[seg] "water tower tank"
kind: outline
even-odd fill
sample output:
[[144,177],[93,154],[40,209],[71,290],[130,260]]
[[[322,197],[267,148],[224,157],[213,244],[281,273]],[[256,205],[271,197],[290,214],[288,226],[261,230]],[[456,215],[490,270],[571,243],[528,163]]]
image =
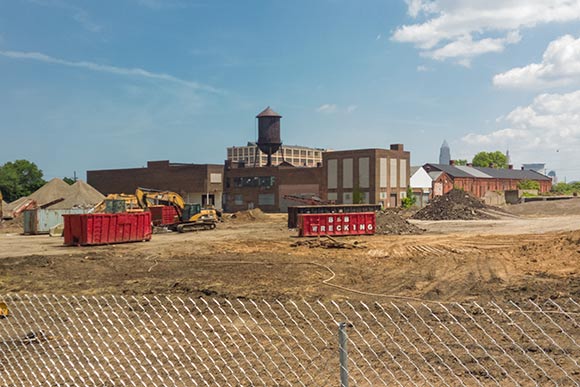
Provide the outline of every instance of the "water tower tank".
[[267,166],[271,166],[271,157],[280,147],[282,143],[280,136],[280,120],[282,116],[275,112],[268,106],[266,109],[256,116],[258,120],[258,128],[259,134],[257,144],[260,150],[268,156]]

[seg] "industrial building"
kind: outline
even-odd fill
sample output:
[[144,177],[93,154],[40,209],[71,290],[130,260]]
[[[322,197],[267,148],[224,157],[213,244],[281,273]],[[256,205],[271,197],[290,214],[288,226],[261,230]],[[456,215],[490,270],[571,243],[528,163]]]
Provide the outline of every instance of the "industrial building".
[[392,144],[389,149],[363,149],[326,152],[322,149],[302,147],[283,147],[280,135],[280,120],[282,116],[268,107],[257,116],[259,133],[258,141],[245,147],[228,147],[228,158],[224,165],[171,163],[167,161],[148,161],[147,167],[139,168],[87,171],[87,182],[105,195],[111,193],[133,193],[137,187],[142,187],[177,192],[189,203],[211,204],[230,212],[258,208],[268,212],[285,212],[289,206],[302,204],[299,198],[313,198],[338,204],[380,204],[385,207],[395,207],[400,205],[410,181],[410,153],[404,150],[402,144]]
[[227,162],[225,169],[224,210],[232,212],[254,208],[259,208],[266,212],[285,212],[289,206],[300,204],[284,197],[286,196],[319,197],[321,193],[321,183],[323,179],[323,171],[321,167],[309,168],[301,167],[295,167],[289,164],[283,164],[276,166],[252,167],[246,167],[242,164]]
[[134,193],[137,187],[142,187],[177,192],[189,203],[213,204],[218,208],[222,208],[223,184],[223,165],[211,164],[195,164],[171,163],[167,160],[147,162],[147,167],[137,168],[87,171],[87,182],[92,186],[105,195],[112,193]]
[[470,193],[476,197],[483,198],[488,191],[498,191],[517,190],[519,182],[523,180],[530,180],[537,181],[540,186],[539,193],[545,193],[550,191],[552,184],[552,178],[532,170],[525,170],[493,168],[487,168],[467,166],[455,166],[451,160],[451,165],[439,164],[425,164],[423,167],[433,179],[433,191],[432,196],[440,196],[450,191],[454,188],[458,188]]
[[[272,165],[279,165],[285,162],[297,167],[318,167],[322,162],[322,154],[327,150],[319,148],[314,148],[292,145],[284,145],[272,155]],[[236,163],[244,162],[246,166],[250,167],[254,166],[259,167],[267,165],[267,155],[260,151],[255,142],[248,142],[246,146],[235,146],[227,148],[227,160]]]
[[403,144],[392,144],[389,149],[371,149],[336,151],[325,153],[323,157],[323,198],[338,204],[366,203],[375,204],[380,204],[384,207],[396,207],[400,205],[410,183],[410,152],[404,150]]

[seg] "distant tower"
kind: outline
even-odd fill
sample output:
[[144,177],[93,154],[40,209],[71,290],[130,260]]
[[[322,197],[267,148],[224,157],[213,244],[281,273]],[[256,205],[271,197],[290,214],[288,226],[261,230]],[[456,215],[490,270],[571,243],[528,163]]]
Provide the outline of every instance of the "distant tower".
[[280,147],[282,143],[280,136],[280,120],[282,116],[275,112],[268,106],[266,109],[256,116],[258,120],[258,130],[259,132],[257,144],[258,148],[267,155],[267,166],[272,166],[272,156]]
[[512,164],[511,161],[510,153],[509,151],[509,147],[506,151],[506,154],[505,154],[508,166]]
[[448,165],[450,164],[451,158],[450,152],[450,148],[446,140],[445,139],[440,149],[439,162],[439,164]]

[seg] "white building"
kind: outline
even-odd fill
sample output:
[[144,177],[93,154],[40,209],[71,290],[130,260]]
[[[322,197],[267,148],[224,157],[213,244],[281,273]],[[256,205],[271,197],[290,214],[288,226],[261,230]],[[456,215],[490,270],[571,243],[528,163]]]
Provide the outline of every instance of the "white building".
[[432,184],[433,180],[429,173],[421,166],[412,166],[411,169],[410,185],[416,198],[416,206],[423,207],[427,205],[432,188]]
[[[294,146],[282,145],[278,151],[272,155],[272,165],[276,166],[280,164],[284,161],[298,167],[315,167],[322,163],[322,153],[328,151],[320,148],[312,148],[300,146]],[[256,144],[252,142],[248,142],[247,146],[231,147],[227,147],[227,160],[233,162],[244,162],[248,166],[255,166],[259,167],[267,165],[267,156],[259,150]]]

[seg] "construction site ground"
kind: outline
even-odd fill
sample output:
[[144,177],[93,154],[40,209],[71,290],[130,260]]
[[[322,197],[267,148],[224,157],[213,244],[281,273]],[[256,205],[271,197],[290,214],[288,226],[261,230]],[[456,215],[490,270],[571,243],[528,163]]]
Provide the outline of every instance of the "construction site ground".
[[318,248],[316,242],[292,247],[298,240],[297,231],[286,229],[286,214],[264,214],[255,219],[231,219],[219,224],[216,230],[204,232],[155,234],[150,242],[88,247],[64,247],[62,238],[20,235],[8,229],[0,229],[0,293],[55,294],[124,294],[131,295],[180,294],[234,298],[333,300],[343,299],[388,301],[393,298],[447,301],[500,300],[580,296],[580,198],[565,201],[532,203],[506,207],[514,215],[506,214],[497,220],[447,221],[411,221],[427,231],[419,235],[383,235],[335,238],[349,248]]

